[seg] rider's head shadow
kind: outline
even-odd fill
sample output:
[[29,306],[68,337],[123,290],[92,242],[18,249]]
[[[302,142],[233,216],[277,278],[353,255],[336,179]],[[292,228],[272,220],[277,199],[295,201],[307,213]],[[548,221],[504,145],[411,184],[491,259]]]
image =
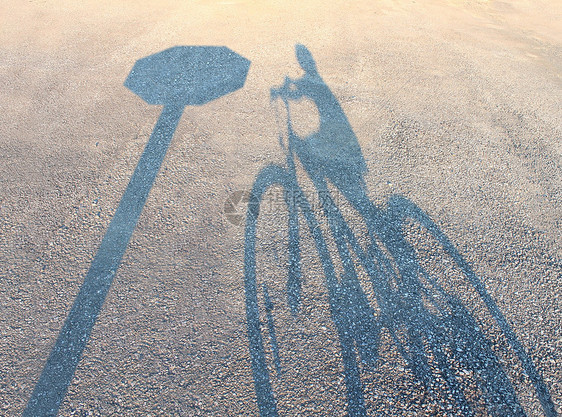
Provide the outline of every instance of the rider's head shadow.
[[[445,409],[456,409],[459,415],[471,415],[477,411],[467,396],[458,369],[463,368],[473,373],[487,410],[493,415],[524,415],[511,381],[494,349],[480,327],[479,321],[462,302],[462,295],[445,288],[432,275],[405,234],[405,222],[412,221],[427,231],[462,273],[496,322],[530,378],[547,415],[554,415],[552,401],[542,378],[495,303],[468,264],[430,217],[412,202],[401,196],[391,196],[386,207],[378,208],[369,200],[364,180],[366,165],[358,140],[338,100],[320,75],[312,53],[300,43],[296,48],[296,58],[305,75],[296,79],[286,78],[284,86],[272,90],[272,97],[281,97],[287,106],[288,142],[287,169],[269,165],[258,176],[252,193],[260,201],[267,186],[277,184],[301,196],[297,204],[287,203],[289,211],[289,252],[291,261],[287,286],[287,299],[293,311],[297,312],[300,298],[300,216],[310,231],[323,268],[332,318],[339,337],[345,376],[349,415],[365,415],[365,394],[361,376],[362,364],[377,366],[381,328],[387,331],[414,377],[430,394],[440,390],[445,394],[442,400],[438,394],[432,399]],[[257,314],[256,288],[249,277],[255,279],[255,221],[258,214],[254,205],[248,212],[246,235],[246,284],[250,342],[260,411],[262,415],[275,415],[275,402],[264,367],[263,342],[258,335],[259,321],[250,326],[251,317]],[[305,137],[298,136],[292,127],[292,115],[289,102],[303,98],[311,100],[317,106],[320,117],[319,129]],[[334,195],[335,189],[351,205],[368,230],[368,242],[360,241],[353,226],[342,212]],[[295,160],[299,162],[317,192],[323,195],[320,210],[313,210],[294,173]],[[377,304],[377,310],[373,309],[358,277],[359,267],[367,273]],[[334,257],[339,257],[345,268],[340,275],[334,268]],[[329,232],[323,235],[318,226],[320,217],[326,221]],[[283,343],[275,341],[276,357],[283,357]],[[326,238],[335,242],[336,252],[327,250]],[[274,315],[273,305],[269,307],[268,314]]]
[[310,76],[319,76],[317,68],[316,63],[311,53],[306,46],[298,43],[295,47],[296,57],[299,64],[305,73]]

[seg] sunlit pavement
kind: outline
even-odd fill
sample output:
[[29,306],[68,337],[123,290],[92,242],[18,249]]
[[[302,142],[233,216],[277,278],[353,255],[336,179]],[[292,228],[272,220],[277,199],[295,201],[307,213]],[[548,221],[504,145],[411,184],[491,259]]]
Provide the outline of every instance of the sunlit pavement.
[[[560,6],[549,2],[501,1],[266,2],[236,1],[85,2],[7,1],[0,3],[0,141],[0,327],[0,415],[53,415],[197,416],[256,415],[555,415],[562,411],[561,244],[562,192]],[[225,47],[249,62],[231,88],[220,75],[204,88],[209,98],[174,99],[167,112],[141,79],[126,83],[136,62],[176,46]],[[91,333],[81,339],[85,347],[67,356],[50,381],[67,372],[69,383],[59,382],[56,401],[39,411],[28,406],[65,323],[86,323],[68,318],[88,274],[109,281],[96,314],[90,313]],[[172,139],[160,167],[141,162],[153,131]],[[282,85],[286,76],[304,80],[294,88],[309,91],[290,103],[290,130],[281,94],[272,97],[271,90]],[[312,157],[289,147],[290,136],[321,141]],[[139,166],[154,174],[154,182],[128,192]],[[123,257],[115,246],[101,247],[102,239],[120,234]],[[311,55],[306,63],[295,55],[295,45],[304,45]],[[110,272],[94,274],[96,255]],[[326,211],[328,195],[342,214]],[[131,204],[136,209],[120,216],[118,205]],[[353,181],[343,174],[352,165],[358,169]],[[174,83],[179,78],[160,76],[159,83]],[[332,155],[348,168],[330,165]]]

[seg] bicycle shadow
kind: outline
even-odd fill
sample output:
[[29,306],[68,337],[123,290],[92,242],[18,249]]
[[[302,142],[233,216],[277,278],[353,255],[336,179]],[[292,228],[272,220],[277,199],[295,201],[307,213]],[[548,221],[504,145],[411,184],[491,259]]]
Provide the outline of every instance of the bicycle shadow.
[[[261,324],[256,271],[256,231],[261,203],[267,190],[275,184],[284,188],[289,217],[288,254],[289,263],[286,291],[287,301],[293,313],[299,315],[302,285],[299,213],[303,218],[313,238],[321,263],[328,294],[330,315],[337,332],[343,364],[348,414],[353,417],[367,415],[360,363],[377,366],[382,328],[387,331],[409,369],[433,402],[449,414],[468,416],[481,413],[482,401],[487,414],[497,416],[521,416],[525,414],[508,375],[482,327],[456,293],[443,287],[427,268],[406,235],[405,224],[415,222],[432,237],[462,273],[496,323],[532,384],[546,416],[555,416],[556,412],[545,382],[495,302],[468,263],[430,217],[412,202],[400,195],[391,196],[385,209],[377,207],[368,198],[364,178],[366,165],[356,137],[338,101],[318,73],[313,57],[305,46],[296,45],[297,59],[305,74],[297,80],[287,79],[285,85],[274,93],[286,100],[310,99],[317,106],[320,117],[319,130],[304,138],[298,137],[292,129],[291,114],[287,111],[288,132],[287,167],[269,165],[259,173],[252,189],[245,232],[245,288],[249,345],[258,406],[261,416],[277,416],[278,409],[268,369]],[[336,202],[329,184],[341,193],[367,226],[369,245],[364,249]],[[295,158],[299,161],[318,194],[323,195],[320,213],[315,213],[295,175]],[[264,284],[265,309],[275,368],[281,368],[279,345],[276,336],[272,302]],[[378,306],[378,313],[373,309],[358,277],[359,267],[366,271]],[[461,370],[469,371],[482,396],[479,404],[468,394]],[[319,221],[320,216],[326,220],[330,234],[338,253],[331,253]],[[334,258],[339,255],[344,271],[338,274]]]

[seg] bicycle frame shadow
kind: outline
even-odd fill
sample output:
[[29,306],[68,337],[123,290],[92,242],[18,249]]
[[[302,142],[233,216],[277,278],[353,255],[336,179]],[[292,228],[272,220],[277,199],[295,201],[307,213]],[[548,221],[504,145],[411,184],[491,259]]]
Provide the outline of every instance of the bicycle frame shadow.
[[[430,235],[458,268],[493,318],[532,384],[546,416],[555,416],[556,412],[545,382],[513,330],[475,272],[433,220],[410,200],[398,195],[391,196],[386,208],[379,208],[369,200],[364,180],[366,165],[355,135],[338,101],[319,75],[311,54],[303,45],[296,45],[297,58],[305,74],[297,80],[286,79],[285,85],[274,93],[287,101],[307,97],[318,107],[320,122],[319,130],[305,138],[298,137],[292,129],[291,115],[287,105],[288,140],[287,167],[269,165],[259,173],[252,188],[246,223],[244,268],[248,333],[251,361],[260,416],[278,416],[278,409],[268,369],[261,324],[256,271],[256,233],[261,202],[270,186],[281,186],[285,191],[289,227],[288,254],[289,263],[286,289],[287,301],[292,312],[298,316],[301,297],[301,257],[299,219],[301,215],[312,236],[320,260],[328,294],[330,315],[337,332],[343,364],[348,414],[353,417],[367,415],[364,386],[361,380],[360,362],[373,366],[377,364],[381,329],[386,329],[411,372],[433,402],[454,415],[470,416],[481,412],[467,394],[460,368],[472,371],[488,415],[501,416],[520,416],[525,414],[508,375],[486,334],[459,296],[441,285],[425,267],[404,232],[407,221],[416,223]],[[339,191],[364,222],[368,231],[369,245],[364,249],[336,203],[328,184]],[[297,157],[316,190],[324,195],[320,213],[315,213],[296,177],[295,162]],[[276,337],[272,302],[264,284],[263,293],[275,368],[281,369],[279,343]],[[371,306],[358,278],[358,267],[366,270],[379,311],[377,315]],[[321,215],[327,221],[329,233],[337,249],[337,253],[331,253],[319,221]],[[333,259],[338,255],[344,270],[339,275]]]

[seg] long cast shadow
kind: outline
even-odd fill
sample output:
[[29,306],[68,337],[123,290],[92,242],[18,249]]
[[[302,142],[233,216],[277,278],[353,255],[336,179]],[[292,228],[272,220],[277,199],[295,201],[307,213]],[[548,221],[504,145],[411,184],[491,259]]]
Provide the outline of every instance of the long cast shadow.
[[[375,206],[368,198],[364,178],[366,165],[355,135],[338,101],[320,76],[310,52],[303,45],[296,45],[297,60],[306,74],[295,80],[287,78],[282,88],[272,90],[272,95],[283,99],[287,107],[288,148],[286,167],[269,165],[259,173],[252,188],[245,233],[245,271],[246,310],[251,361],[260,416],[277,416],[278,411],[262,337],[256,268],[256,232],[261,202],[270,186],[279,185],[297,199],[286,198],[289,218],[287,301],[293,314],[298,314],[302,288],[300,283],[299,212],[303,216],[313,238],[322,266],[328,293],[330,313],[337,332],[342,356],[349,416],[367,415],[359,361],[376,367],[381,329],[386,329],[415,378],[421,383],[430,399],[452,415],[470,416],[477,413],[477,404],[468,398],[458,367],[472,371],[488,414],[495,416],[520,416],[525,415],[509,378],[492,346],[476,320],[457,296],[444,289],[422,265],[404,231],[405,222],[415,222],[429,233],[458,267],[493,317],[533,385],[546,416],[555,416],[556,412],[545,382],[495,302],[468,263],[430,217],[412,202],[401,196],[393,195],[384,209]],[[320,126],[316,132],[302,139],[293,131],[288,101],[303,98],[311,99],[319,110]],[[364,250],[332,196],[327,184],[331,184],[343,195],[365,222],[369,235],[369,246]],[[322,194],[322,213],[315,213],[297,180],[295,165],[297,158],[313,183],[317,193]],[[368,274],[379,310],[377,315],[371,306],[358,278],[358,267],[362,267]],[[321,214],[327,219],[330,233],[338,253],[330,253],[318,219]],[[271,303],[266,306],[270,336],[273,327],[272,307]],[[276,338],[272,350],[278,368],[280,344]],[[343,272],[338,274],[334,265],[335,255],[342,261]],[[360,265],[353,264],[354,254]]]
[[189,105],[201,105],[238,89],[244,85],[250,62],[226,47],[174,47],[137,61],[125,83],[127,87],[150,104],[164,105],[161,115],[145,148],[108,228],[55,344],[46,363],[24,412],[24,417],[55,416],[66,393],[120,263],[171,141],[185,107]]

